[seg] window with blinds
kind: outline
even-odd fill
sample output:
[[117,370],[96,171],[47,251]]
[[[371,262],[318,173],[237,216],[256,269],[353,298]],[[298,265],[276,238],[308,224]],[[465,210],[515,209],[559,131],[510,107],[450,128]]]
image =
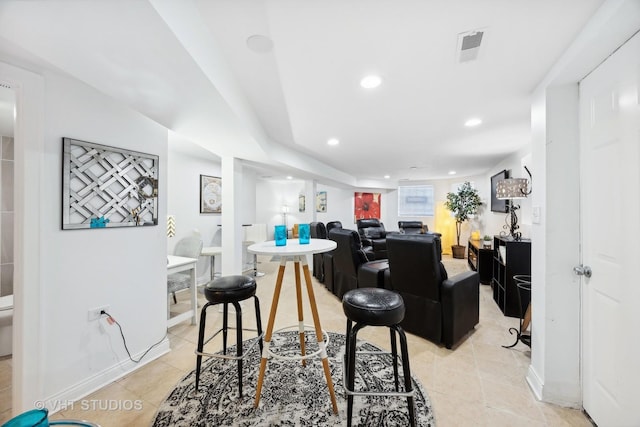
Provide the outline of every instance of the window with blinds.
[[411,217],[430,216],[434,216],[434,189],[432,185],[417,185],[413,186],[398,186],[398,217],[407,216]]

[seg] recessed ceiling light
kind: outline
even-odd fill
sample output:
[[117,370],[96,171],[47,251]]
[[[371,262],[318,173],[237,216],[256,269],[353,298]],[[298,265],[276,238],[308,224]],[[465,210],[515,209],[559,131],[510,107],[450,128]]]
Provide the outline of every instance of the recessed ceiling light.
[[474,127],[480,125],[482,122],[482,120],[478,118],[472,118],[468,120],[467,120],[464,125],[467,127]]
[[291,176],[287,176],[286,179],[291,180],[294,178]]
[[327,144],[333,146],[334,146],[339,144],[339,140],[336,138],[331,138],[327,140]]
[[246,41],[247,47],[251,50],[257,53],[266,53],[270,52],[273,48],[273,41],[269,38],[263,35],[253,35],[248,37]]
[[447,173],[450,175],[455,175],[456,173],[456,171],[452,171],[454,170],[450,171]]
[[360,84],[363,88],[370,89],[378,87],[382,82],[382,80],[380,76],[374,75],[370,75],[365,77],[360,81]]
[[390,177],[390,175],[384,175],[385,180],[386,179],[389,179]]

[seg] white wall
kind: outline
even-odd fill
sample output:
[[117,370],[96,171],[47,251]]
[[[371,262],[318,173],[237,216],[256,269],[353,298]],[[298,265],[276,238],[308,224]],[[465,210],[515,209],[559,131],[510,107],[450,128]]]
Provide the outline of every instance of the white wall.
[[[353,213],[354,203],[354,192],[381,192],[381,219],[388,230],[397,230],[397,221],[393,219],[397,216],[397,201],[392,197],[397,193],[379,189],[358,189],[334,187],[322,184],[316,184],[316,191],[327,191],[327,212],[315,212],[315,196],[312,182],[300,180],[271,180],[261,179],[256,182],[257,223],[267,223],[268,238],[273,239],[273,225],[282,224],[282,207],[285,203],[291,208],[287,218],[287,224],[290,229],[294,223],[306,223],[317,221],[325,223],[333,221],[341,221],[344,228],[356,230],[356,226]],[[306,198],[305,212],[298,212],[298,198],[300,194],[304,194]]]
[[[34,253],[33,262],[38,262],[37,254],[41,254],[39,264],[33,268],[40,273],[37,280],[24,279],[19,285],[26,287],[23,304],[37,307],[41,321],[25,326],[24,330],[41,336],[37,346],[25,350],[35,354],[38,359],[31,367],[35,368],[40,383],[16,385],[28,389],[21,394],[44,399],[75,399],[110,382],[132,369],[121,346],[115,345],[118,334],[108,336],[100,332],[98,322],[88,322],[88,309],[109,304],[111,314],[122,324],[132,356],[136,357],[153,344],[163,339],[166,329],[166,235],[164,226],[112,228],[61,231],[61,192],[62,138],[67,137],[159,155],[159,218],[166,216],[167,130],[159,125],[75,80],[48,72],[44,76],[44,116],[43,133],[44,145],[41,187],[36,185],[26,191],[37,191],[43,211],[39,215],[39,243],[37,247],[27,246],[24,251]],[[168,339],[146,357],[150,360],[168,349]],[[33,402],[24,401],[18,396],[14,401],[14,409],[29,408]],[[24,149],[20,133],[16,132],[17,151]],[[29,296],[39,289],[40,296],[35,299]],[[34,212],[23,212],[27,217],[33,217]],[[25,177],[21,175],[16,178],[22,184]],[[30,240],[20,244],[32,245]]]
[[532,356],[527,380],[538,397],[546,401],[569,406],[581,407],[582,397],[580,370],[580,338],[581,334],[579,281],[572,274],[572,268],[580,262],[579,199],[580,188],[579,175],[578,83],[640,28],[640,8],[637,0],[607,0],[592,18],[539,85],[532,97],[532,156],[535,167],[533,172],[535,180],[531,203],[541,211],[541,222],[532,224],[532,316]]
[[[484,227],[480,229],[482,234],[497,235],[502,232],[509,233],[509,227],[505,228],[504,226],[510,224],[510,213],[502,213],[492,212],[490,208],[490,177],[504,169],[508,170],[511,178],[523,178],[530,179],[523,166],[527,166],[533,177],[530,181],[530,187],[534,192],[536,189],[536,176],[531,163],[531,146],[529,145],[518,152],[508,157],[496,165],[484,176],[478,181],[478,187],[481,192],[482,198],[485,205],[483,212],[483,222]],[[516,200],[515,204],[521,206],[517,211],[519,230],[522,234],[522,238],[531,238],[531,197]]]
[[533,105],[534,155],[537,170],[546,170],[546,175],[533,199],[535,206],[540,206],[543,213],[539,224],[534,224],[533,230],[534,240],[532,246],[532,307],[536,307],[532,327],[532,354],[528,380],[536,394],[543,400],[567,406],[581,407],[582,397],[580,370],[580,281],[572,272],[572,268],[580,263],[579,195],[580,191],[579,168],[577,161],[579,151],[578,104],[578,84],[550,86],[539,89]]
[[12,390],[12,409],[17,413],[32,408],[34,400],[43,398],[41,368],[41,327],[42,319],[40,310],[41,300],[40,266],[42,258],[40,248],[42,221],[41,211],[45,205],[41,199],[40,190],[44,184],[45,179],[43,175],[44,153],[44,78],[36,73],[0,62],[0,77],[16,91],[16,109],[14,151],[15,158],[14,227],[14,306],[13,329]]
[[[317,221],[325,223],[332,221],[340,221],[345,229],[356,229],[353,211],[354,205],[354,194],[355,190],[352,188],[341,188],[318,184],[318,191],[327,191],[327,211],[323,212],[317,213]],[[385,225],[389,225],[385,214],[388,205],[385,192],[381,198],[383,221]],[[373,190],[368,189],[361,191],[370,192],[377,192]],[[314,200],[314,210],[315,208],[315,198]]]
[[[255,223],[263,223],[267,225],[267,239],[274,239],[274,226],[279,225],[284,223],[282,208],[285,205],[289,207],[289,212],[286,216],[287,229],[291,229],[294,223],[309,223],[313,221],[314,199],[310,199],[306,181],[299,180],[280,180],[276,181],[263,179],[259,179],[255,181],[256,193],[255,202],[256,207],[255,214]],[[299,197],[302,193],[306,196],[305,203],[305,212],[299,212]]]
[[[138,354],[162,338],[166,329],[166,233],[164,225],[145,227],[60,231],[61,175],[61,137],[66,136],[158,155],[160,159],[159,172],[159,219],[166,215],[167,173],[167,133],[166,129],[74,80],[49,73],[46,77],[45,175],[49,177],[48,186],[43,193],[50,206],[58,206],[45,222],[42,251],[48,255],[42,259],[42,279],[46,304],[41,308],[45,319],[43,338],[46,350],[44,362],[45,396],[55,395],[88,380],[90,376],[100,374],[125,358],[122,350],[114,355],[109,339],[100,333],[97,322],[87,322],[87,309],[108,304],[112,313],[122,325],[132,354]],[[109,379],[123,373],[114,370]]]
[[[354,192],[381,192],[381,220],[388,231],[398,231],[398,220],[420,220],[431,230],[446,234],[447,230],[439,229],[436,223],[436,215],[425,217],[398,217],[398,189],[389,190],[385,189],[339,188],[317,183],[316,191],[327,191],[327,212],[315,212],[315,196],[311,190],[312,183],[299,180],[261,180],[257,181],[257,221],[267,223],[269,238],[273,238],[273,226],[282,223],[281,206],[286,203],[291,209],[286,221],[290,229],[294,223],[317,221],[325,223],[332,221],[341,221],[344,228],[356,229],[353,213],[354,205]],[[469,180],[477,188],[484,204],[477,217],[462,225],[461,244],[466,245],[472,231],[479,230],[481,234],[497,235],[504,231],[503,227],[507,214],[490,212],[490,177],[501,169],[511,170],[514,177],[529,177],[521,166],[525,161],[531,171],[530,158],[530,147],[528,146],[502,161],[484,175],[435,181],[411,181],[410,185],[433,185],[435,205],[444,203],[447,192],[455,191],[456,185]],[[520,230],[524,237],[530,237],[531,213],[531,202],[528,198],[519,201],[521,208],[518,212]],[[298,213],[298,194],[306,194],[306,212]],[[448,231],[452,234],[455,241],[455,228]]]
[[[170,131],[168,149],[168,175],[167,214],[174,216],[176,223],[176,235],[168,240],[167,245],[169,254],[173,253],[176,243],[181,239],[189,236],[196,232],[200,233],[204,246],[220,246],[221,220],[221,214],[200,214],[200,175],[221,177],[220,159],[211,153],[182,138]],[[210,263],[208,257],[201,257],[197,264],[197,283],[207,282],[210,275]],[[220,260],[216,261],[216,271],[220,268]],[[161,225],[165,226],[166,218],[161,218]]]
[[[544,253],[545,276],[537,275],[532,285],[544,288],[543,300],[537,295],[537,305],[544,305],[546,315],[552,315],[554,320],[538,326],[545,337],[545,346],[540,349],[544,355],[537,350],[532,354],[532,366],[536,366],[541,359],[552,360],[556,362],[546,365],[542,374],[545,385],[541,395],[545,400],[569,406],[578,406],[582,399],[580,375],[580,304],[574,303],[580,300],[580,279],[573,274],[572,268],[580,263],[580,179],[578,162],[573,161],[579,157],[579,102],[578,83],[545,88],[545,136],[543,148],[538,147],[535,153],[545,156],[544,162],[547,172],[547,183],[544,194],[544,205],[553,211],[547,210],[544,216],[545,242],[548,248],[555,248]],[[536,253],[532,261],[538,263],[540,254]],[[573,302],[558,306],[560,301]]]
[[[167,209],[168,215],[174,215],[176,222],[176,236],[168,239],[168,253],[171,254],[176,244],[181,238],[186,237],[197,231],[202,236],[203,246],[222,246],[222,214],[200,213],[200,175],[222,177],[221,159],[213,153],[170,131],[168,149],[168,184]],[[243,167],[241,190],[235,197],[239,198],[241,209],[234,213],[242,224],[249,224],[261,222],[256,220],[256,184],[255,173]],[[206,283],[210,278],[210,257],[200,257],[197,266],[198,284]],[[215,272],[220,273],[222,268],[221,258],[224,254],[216,257]],[[223,210],[232,206],[223,201]]]

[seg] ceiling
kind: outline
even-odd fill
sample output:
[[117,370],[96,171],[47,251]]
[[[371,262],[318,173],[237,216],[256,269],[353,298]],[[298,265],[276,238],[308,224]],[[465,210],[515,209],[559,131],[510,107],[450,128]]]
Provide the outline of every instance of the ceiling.
[[[485,174],[505,157],[530,144],[530,94],[604,0],[238,0],[34,0],[27,2],[4,0],[0,5],[0,52],[33,67],[56,68],[123,102],[217,155],[241,157],[266,174],[288,174],[296,177],[382,187],[404,179],[419,180],[448,178],[451,170],[458,176]],[[459,63],[459,34],[477,30],[484,32],[476,60]],[[363,89],[358,82],[372,72],[383,79],[377,89]],[[466,120],[480,117],[482,124],[472,128],[463,126]],[[339,145],[327,146],[328,138],[339,138]]]

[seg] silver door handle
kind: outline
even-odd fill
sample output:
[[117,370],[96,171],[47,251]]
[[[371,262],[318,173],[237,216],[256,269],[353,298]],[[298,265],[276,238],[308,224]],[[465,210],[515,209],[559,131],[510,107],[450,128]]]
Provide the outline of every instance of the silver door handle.
[[588,278],[592,277],[592,271],[590,267],[588,266],[579,265],[579,266],[574,267],[573,271],[576,275],[580,276],[584,276]]

